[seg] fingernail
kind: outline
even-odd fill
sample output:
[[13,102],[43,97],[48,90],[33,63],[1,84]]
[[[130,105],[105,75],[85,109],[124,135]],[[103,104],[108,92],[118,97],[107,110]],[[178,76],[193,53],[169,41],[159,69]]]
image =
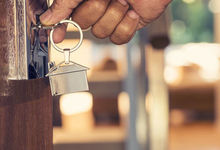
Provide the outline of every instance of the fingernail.
[[118,2],[125,6],[127,5],[127,1],[125,0],[118,0]]
[[47,11],[40,16],[40,20],[42,24],[46,25],[50,25],[50,21],[52,16],[52,14],[49,9]]
[[129,12],[128,10],[128,16],[133,19],[135,19],[139,18],[139,16],[134,10],[130,10]]

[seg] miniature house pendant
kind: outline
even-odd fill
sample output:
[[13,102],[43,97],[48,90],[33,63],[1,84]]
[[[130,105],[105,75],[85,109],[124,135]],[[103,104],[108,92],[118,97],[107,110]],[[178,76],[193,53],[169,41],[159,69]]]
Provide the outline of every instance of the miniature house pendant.
[[53,47],[60,52],[64,53],[64,61],[56,65],[53,61],[48,64],[49,73],[45,76],[49,76],[51,91],[53,96],[71,93],[83,91],[87,91],[89,88],[88,89],[87,72],[88,68],[78,64],[72,61],[70,61],[70,53],[76,50],[81,46],[83,38],[83,34],[81,29],[79,25],[72,21],[68,20],[64,20],[59,23],[59,24],[66,23],[70,23],[77,27],[80,33],[80,40],[79,42],[74,48],[70,49],[62,49],[56,46],[54,42],[52,37],[53,35],[54,29],[51,30],[50,36],[50,40]]

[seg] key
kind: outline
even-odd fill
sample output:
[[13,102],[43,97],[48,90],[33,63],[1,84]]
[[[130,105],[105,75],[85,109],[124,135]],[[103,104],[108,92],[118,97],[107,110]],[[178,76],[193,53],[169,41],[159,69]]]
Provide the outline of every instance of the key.
[[71,93],[85,91],[89,90],[87,76],[87,72],[88,68],[79,64],[76,63],[70,60],[70,53],[71,53],[75,51],[81,46],[83,39],[83,34],[81,29],[79,25],[76,23],[72,21],[68,20],[62,20],[58,25],[62,24],[63,23],[68,23],[72,24],[76,27],[77,27],[80,33],[80,40],[78,44],[73,48],[67,48],[63,49],[57,46],[54,42],[52,36],[53,38],[54,27],[51,31],[50,36],[50,40],[53,47],[58,51],[64,54],[64,61],[63,61],[56,65],[54,62],[49,62],[48,66],[49,70],[49,74],[45,75],[49,77],[51,90],[53,96]]

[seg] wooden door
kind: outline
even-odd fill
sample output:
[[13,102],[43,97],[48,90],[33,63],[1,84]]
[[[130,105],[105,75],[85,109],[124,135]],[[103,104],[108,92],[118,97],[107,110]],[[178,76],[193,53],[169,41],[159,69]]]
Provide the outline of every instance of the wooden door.
[[10,81],[7,88],[10,88],[10,96],[0,96],[0,150],[52,150],[52,102],[48,85],[49,84],[47,79],[36,79],[38,80],[14,81]]
[[49,83],[47,78],[38,79],[34,80],[10,80],[18,71],[20,69],[17,63],[17,59],[22,59],[21,47],[25,44],[20,41],[22,39],[21,34],[17,34],[19,29],[18,30],[17,25],[22,23],[22,20],[16,20],[16,15],[23,12],[16,9],[15,2],[19,8],[22,0],[1,0],[0,3],[0,150],[52,150],[52,101],[51,94],[49,88]]

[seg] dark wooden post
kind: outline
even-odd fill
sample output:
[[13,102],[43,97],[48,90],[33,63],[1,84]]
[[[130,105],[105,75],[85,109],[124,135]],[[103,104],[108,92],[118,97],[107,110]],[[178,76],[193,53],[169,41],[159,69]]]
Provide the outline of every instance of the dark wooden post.
[[19,70],[19,66],[17,63],[17,58],[22,59],[21,54],[18,47],[24,44],[19,42],[20,36],[17,32],[18,31],[17,26],[16,16],[19,12],[16,10],[15,3],[19,3],[19,0],[1,0],[0,3],[0,150],[52,150],[52,100],[49,88],[48,78],[32,80],[10,80],[14,74],[17,74],[17,70]]

